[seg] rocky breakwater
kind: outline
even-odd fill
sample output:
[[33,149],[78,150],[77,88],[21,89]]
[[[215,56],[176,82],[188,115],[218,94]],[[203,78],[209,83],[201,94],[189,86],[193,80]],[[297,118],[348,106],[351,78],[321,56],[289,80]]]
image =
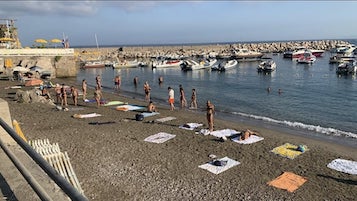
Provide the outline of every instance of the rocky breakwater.
[[87,60],[90,58],[99,58],[103,60],[114,61],[129,59],[138,59],[147,60],[160,57],[168,57],[177,58],[198,56],[222,54],[228,54],[232,52],[232,50],[243,49],[265,53],[282,53],[286,51],[294,49],[296,47],[303,46],[307,48],[323,50],[328,51],[336,47],[337,44],[349,44],[348,42],[340,40],[317,40],[315,41],[293,41],[285,42],[245,43],[219,44],[199,45],[178,45],[156,46],[135,46],[119,47],[99,48],[101,49],[93,48],[79,48],[74,51],[76,51],[77,59],[82,61]]

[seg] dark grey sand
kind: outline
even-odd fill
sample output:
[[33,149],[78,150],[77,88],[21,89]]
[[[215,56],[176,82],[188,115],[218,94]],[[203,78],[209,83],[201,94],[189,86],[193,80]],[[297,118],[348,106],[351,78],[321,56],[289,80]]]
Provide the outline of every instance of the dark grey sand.
[[[182,110],[169,111],[168,105],[158,107],[160,114],[146,118],[142,121],[135,121],[135,112],[116,111],[111,107],[104,107],[96,108],[94,103],[86,104],[79,100],[82,111],[58,111],[52,106],[41,103],[17,103],[14,99],[15,89],[3,89],[19,83],[8,81],[0,81],[0,97],[8,101],[12,118],[18,121],[28,140],[48,139],[53,143],[58,143],[62,151],[68,152],[75,172],[88,199],[100,201],[108,200],[305,200],[355,200],[357,196],[357,176],[344,173],[329,169],[326,165],[334,159],[339,158],[357,161],[356,148],[347,147],[322,141],[295,136],[291,134],[250,126],[249,129],[259,132],[265,140],[249,145],[241,145],[229,140],[223,142],[214,136],[197,134],[193,131],[180,129],[179,125],[190,122],[203,123],[203,128],[207,128],[207,124],[205,114]],[[305,177],[308,181],[293,193],[267,185],[267,183],[287,171]],[[209,154],[213,154],[220,158],[226,156],[242,163],[218,175],[216,175],[197,167],[211,160]],[[271,152],[272,149],[288,142],[294,144],[305,144],[310,149],[293,160],[281,157]],[[145,138],[159,132],[175,133],[176,137],[162,144],[144,142]],[[228,128],[240,131],[249,127],[243,124],[215,119],[215,130]],[[132,104],[147,105],[142,101],[128,98],[112,93],[104,93],[106,100],[119,100]],[[86,119],[76,119],[71,116],[77,113],[84,114],[97,112],[104,116]],[[167,116],[173,116],[178,119],[161,124],[150,121]],[[107,122],[115,120],[115,124],[90,125],[89,122]],[[52,80],[53,83],[64,83],[72,85],[65,80]],[[70,107],[74,107],[70,98],[69,101]],[[93,92],[91,89],[88,96],[92,97]],[[49,91],[54,95],[53,88]]]

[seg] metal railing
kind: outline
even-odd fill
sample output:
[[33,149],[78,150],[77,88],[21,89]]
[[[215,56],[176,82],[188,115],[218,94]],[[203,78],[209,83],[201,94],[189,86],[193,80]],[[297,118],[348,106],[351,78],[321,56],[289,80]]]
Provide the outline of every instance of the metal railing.
[[0,55],[5,57],[8,56],[74,56],[74,49],[72,48],[49,48],[37,49],[33,49],[29,48],[31,49],[0,49]]
[[[71,200],[76,201],[88,201],[88,199],[83,195],[75,188],[51,166],[47,162],[43,157],[39,154],[14,131],[1,117],[0,119],[0,124],[3,128],[20,146],[48,175],[63,191]],[[22,164],[16,157],[2,141],[0,138],[0,145],[3,150],[18,169],[36,193],[40,198],[42,200],[52,200],[43,189],[26,169]]]

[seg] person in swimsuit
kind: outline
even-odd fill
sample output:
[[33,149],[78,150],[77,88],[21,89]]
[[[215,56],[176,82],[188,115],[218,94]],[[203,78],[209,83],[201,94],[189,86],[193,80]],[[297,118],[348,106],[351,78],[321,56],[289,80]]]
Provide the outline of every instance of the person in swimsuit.
[[96,101],[97,105],[97,108],[101,107],[100,106],[100,101],[102,97],[102,94],[100,89],[97,85],[96,88],[94,92],[94,97]]
[[75,106],[77,106],[78,102],[78,94],[79,96],[78,91],[74,86],[71,86],[71,92],[73,101]]
[[61,106],[67,106],[68,105],[67,102],[67,94],[64,84],[62,84],[61,91]]
[[147,107],[148,112],[157,112],[156,109],[156,108],[152,101],[150,101],[148,106]]
[[172,112],[175,108],[174,103],[174,90],[170,87],[168,87],[169,94],[169,98],[168,101],[170,105],[170,109]]
[[121,85],[121,79],[120,75],[116,75],[118,76],[115,76],[114,80],[115,90],[119,90]]
[[258,135],[258,133],[256,132],[254,132],[248,129],[246,129],[240,136],[239,140],[244,140],[248,138],[252,135]]
[[62,103],[61,90],[61,86],[58,84],[56,84],[55,89],[54,88],[56,95],[56,102],[58,105],[61,101]]
[[213,118],[214,112],[214,106],[208,99],[207,104],[207,118],[209,129],[209,131],[213,131],[214,123],[214,116]]
[[194,87],[192,90],[191,101],[191,105],[190,103],[191,107],[191,108],[196,109],[197,109],[197,100],[196,91]]
[[187,102],[185,97],[184,90],[182,86],[183,85],[179,85],[180,97],[181,108],[187,107]]
[[87,84],[86,79],[83,79],[82,81],[82,85],[83,97],[82,95],[83,101],[85,101],[87,92]]
[[145,101],[149,102],[150,100],[150,90],[151,90],[150,86],[147,81],[144,83],[145,100]]

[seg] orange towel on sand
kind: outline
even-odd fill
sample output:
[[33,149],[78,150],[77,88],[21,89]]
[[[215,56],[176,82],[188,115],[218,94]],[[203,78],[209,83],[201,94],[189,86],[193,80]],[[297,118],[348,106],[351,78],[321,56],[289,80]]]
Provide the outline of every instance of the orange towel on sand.
[[301,186],[308,180],[300,176],[290,172],[284,172],[284,173],[275,179],[269,182],[268,181],[268,185],[273,186],[277,188],[284,189],[290,192],[293,192]]

